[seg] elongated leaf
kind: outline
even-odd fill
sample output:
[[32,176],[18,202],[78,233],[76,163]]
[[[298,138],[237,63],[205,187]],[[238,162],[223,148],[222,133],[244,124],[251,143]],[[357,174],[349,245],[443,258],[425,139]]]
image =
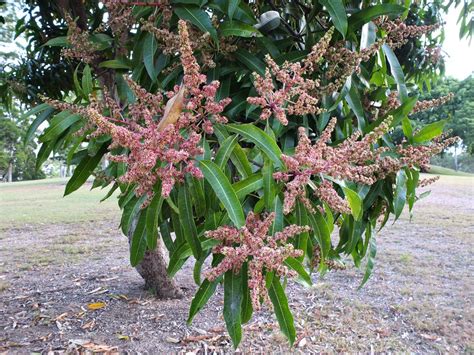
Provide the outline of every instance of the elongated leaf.
[[263,187],[263,179],[261,174],[256,173],[252,175],[247,178],[233,184],[232,186],[237,196],[240,200],[244,199],[247,195],[256,191]]
[[241,340],[242,333],[241,324],[241,314],[242,292],[242,278],[240,274],[234,274],[233,270],[230,270],[225,273],[224,280],[224,308],[223,312],[227,330],[232,340],[234,348],[237,348]]
[[348,23],[344,2],[341,0],[320,0],[319,2],[325,6],[329,13],[332,21],[336,29],[345,37],[346,33],[347,33]]
[[228,0],[228,2],[227,13],[230,20],[232,20],[235,13],[239,6],[240,0]]
[[96,154],[93,156],[85,156],[79,164],[75,169],[73,174],[66,186],[64,196],[68,195],[82,186],[86,182],[88,177],[92,174],[93,170],[96,168],[103,156],[107,151],[108,144],[103,144]]
[[241,270],[242,280],[242,288],[241,317],[241,323],[244,324],[248,322],[251,318],[253,310],[251,299],[250,290],[248,286],[248,264],[246,261],[242,266]]
[[156,193],[147,209],[146,224],[146,235],[147,245],[150,250],[156,249],[158,234],[158,220],[161,208],[164,200],[160,193]]
[[401,214],[405,205],[407,196],[407,177],[405,172],[406,171],[402,170],[397,173],[396,180],[396,185],[393,204],[394,208],[395,220],[397,220]]
[[196,6],[187,5],[189,6],[178,6],[174,8],[174,12],[178,15],[179,18],[189,21],[200,29],[201,31],[209,33],[211,37],[217,42],[217,33],[211,22],[211,20],[207,12],[200,8]]
[[252,26],[248,24],[236,21],[231,22],[226,22],[219,26],[219,30],[223,38],[224,37],[232,36],[241,37],[258,37],[263,35],[259,31]]
[[198,163],[202,172],[219,199],[223,204],[227,211],[230,218],[236,227],[241,228],[245,223],[245,219],[242,207],[234,190],[228,179],[214,162],[204,160]]
[[439,120],[441,121],[434,122],[423,127],[420,131],[415,134],[413,138],[415,143],[419,143],[428,141],[442,134],[445,126],[447,122],[447,120]]
[[22,121],[30,116],[35,115],[47,109],[49,109],[52,107],[45,103],[44,103],[34,107],[22,115],[21,114],[20,121]]
[[283,208],[283,204],[279,196],[277,195],[276,194],[271,211],[275,213],[275,218],[272,225],[271,230],[271,235],[274,235],[275,233],[283,230],[284,222]]
[[363,9],[351,15],[348,22],[351,29],[355,30],[359,28],[363,25],[380,16],[384,15],[388,15],[397,16],[403,13],[406,9],[405,7],[395,4],[381,4],[379,5],[371,6]]
[[312,281],[310,276],[306,271],[303,265],[300,261],[295,258],[291,257],[289,257],[284,261],[285,265],[297,272],[303,282],[305,286],[312,286]]
[[296,335],[294,324],[294,320],[288,305],[288,301],[282,286],[281,285],[278,277],[274,276],[272,280],[271,284],[268,289],[269,296],[274,308],[274,311],[278,321],[281,330],[289,340],[290,344],[293,345]]
[[147,72],[151,80],[155,82],[157,78],[157,75],[155,70],[154,59],[155,54],[158,48],[158,43],[153,33],[147,33],[146,37],[143,44],[143,61]]
[[219,282],[221,278],[219,278],[211,282],[206,279],[204,280],[195,295],[191,303],[189,314],[187,321],[188,324],[191,323],[195,315],[201,310],[211,297],[214,293]]
[[130,69],[129,65],[128,65],[122,61],[117,59],[113,59],[115,60],[110,60],[102,62],[99,65],[100,68],[123,69]]
[[[304,226],[308,225],[308,217],[306,209],[302,203],[299,200],[296,205],[295,213],[296,219],[296,224],[300,226]],[[295,248],[306,252],[307,248],[307,244],[309,236],[309,232],[305,232],[300,234],[295,237]],[[301,261],[304,259],[304,254],[300,257],[298,257],[298,260]]]
[[275,197],[275,182],[273,176],[274,171],[272,162],[268,159],[265,159],[264,165],[262,169],[263,182],[264,196],[265,205],[268,210],[272,208]]
[[130,261],[132,266],[136,266],[143,258],[146,251],[147,242],[146,233],[146,214],[143,210],[139,218],[133,234],[130,249]]
[[362,217],[362,211],[363,213],[362,204],[362,200],[358,194],[358,193],[346,187],[343,187],[343,190],[346,197],[349,203],[352,213],[352,214],[356,220],[360,220]]
[[93,89],[92,76],[91,69],[90,67],[87,63],[83,71],[82,82],[82,90],[85,97],[88,98],[90,94],[91,94]]
[[250,141],[260,148],[273,162],[276,167],[282,167],[283,164],[280,158],[282,153],[280,149],[274,140],[267,134],[262,130],[251,124],[227,124],[227,129],[235,133],[239,134],[245,139]]
[[230,136],[225,139],[220,145],[221,147],[218,152],[215,159],[215,163],[219,166],[220,169],[224,169],[224,167],[227,162],[237,143],[238,139],[238,135],[233,135],[235,136]]
[[243,64],[253,72],[255,72],[262,76],[265,74],[265,64],[258,58],[246,50],[239,48],[238,50],[234,52],[234,56],[235,56],[237,60]]
[[51,120],[50,125],[39,138],[40,141],[43,142],[49,141],[57,138],[65,131],[75,123],[82,119],[79,114],[72,114],[68,111],[64,111],[57,115]]
[[49,40],[40,47],[42,47],[46,46],[53,47],[67,47],[69,46],[69,42],[67,38],[67,36],[62,36],[54,38],[53,38]]
[[397,57],[391,48],[385,43],[382,47],[384,53],[390,65],[391,74],[395,79],[400,97],[400,100],[403,104],[408,98],[408,90],[406,86],[405,80],[405,76],[402,69]]
[[55,110],[54,108],[48,107],[48,108],[41,112],[41,114],[36,117],[36,118],[28,128],[24,141],[26,145],[31,140],[41,124],[45,121],[52,115]]
[[363,131],[366,124],[366,120],[362,103],[359,93],[355,84],[351,81],[350,88],[346,96],[346,100],[350,107],[357,117],[358,125],[359,130]]
[[310,223],[313,232],[320,247],[321,252],[321,256],[323,260],[328,256],[331,246],[331,242],[330,233],[327,222],[322,215],[318,211],[314,214],[308,214],[308,219]]
[[197,235],[197,231],[196,226],[194,220],[191,200],[191,196],[186,182],[184,185],[180,187],[179,192],[178,203],[180,215],[180,220],[187,243],[189,244],[192,250],[194,256],[197,260],[201,257],[202,251]]
[[367,262],[366,269],[363,279],[359,287],[359,289],[363,287],[364,285],[369,279],[372,274],[373,269],[374,267],[377,250],[375,232],[372,236],[372,234],[370,231],[369,242],[369,253],[367,258]]

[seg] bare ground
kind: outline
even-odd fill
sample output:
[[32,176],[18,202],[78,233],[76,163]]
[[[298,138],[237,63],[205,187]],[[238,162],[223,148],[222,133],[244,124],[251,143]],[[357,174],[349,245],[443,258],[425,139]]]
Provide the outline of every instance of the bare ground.
[[[288,287],[290,303],[295,316],[298,338],[294,348],[289,348],[272,315],[265,310],[254,316],[254,320],[244,327],[244,336],[239,352],[338,352],[342,351],[385,352],[474,352],[473,282],[474,182],[473,178],[443,177],[432,189],[431,195],[417,204],[414,219],[410,222],[407,213],[394,225],[377,235],[378,253],[374,275],[362,290],[357,290],[364,271],[352,268],[327,274],[323,279],[314,278],[314,287],[308,288],[290,282]],[[189,264],[177,277],[186,295],[186,300],[158,300],[142,288],[142,280],[129,265],[126,239],[117,230],[118,220],[109,219],[102,222],[30,225],[0,230],[0,352],[22,353],[55,351],[133,351],[158,353],[212,351],[231,352],[232,348],[225,332],[222,316],[222,292],[221,288],[189,327],[186,323],[189,303],[196,289]]]

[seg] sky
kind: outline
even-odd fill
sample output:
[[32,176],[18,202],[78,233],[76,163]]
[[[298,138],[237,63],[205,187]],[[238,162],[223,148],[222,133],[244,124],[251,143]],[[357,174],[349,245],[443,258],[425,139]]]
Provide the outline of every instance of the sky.
[[465,38],[462,40],[459,39],[459,25],[456,23],[460,12],[460,7],[450,10],[445,20],[446,21],[445,34],[445,41],[443,45],[443,50],[445,54],[446,75],[461,80],[463,80],[474,72],[474,38],[469,46],[469,40]]

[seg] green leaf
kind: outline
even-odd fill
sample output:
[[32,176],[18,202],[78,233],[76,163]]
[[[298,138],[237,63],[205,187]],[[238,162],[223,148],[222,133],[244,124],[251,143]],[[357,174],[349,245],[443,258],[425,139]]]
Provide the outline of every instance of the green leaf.
[[202,32],[209,33],[211,37],[217,42],[218,42],[216,29],[212,25],[210,18],[207,12],[195,6],[187,5],[189,6],[178,6],[174,8],[174,12],[176,13],[179,18],[189,21],[200,29]]
[[232,185],[237,196],[240,200],[244,199],[247,195],[256,191],[263,187],[263,179],[261,174],[257,173],[251,175],[247,178],[237,182]]
[[366,231],[366,233],[370,233],[369,237],[368,235],[369,241],[369,253],[367,259],[366,270],[362,281],[359,287],[359,289],[361,289],[371,276],[374,267],[376,254],[377,252],[376,239],[374,234],[373,236],[370,230],[370,226]]
[[73,174],[66,186],[64,196],[68,195],[82,186],[87,180],[99,163],[103,156],[108,150],[108,144],[103,144],[94,156],[90,156],[88,155],[84,158],[81,161],[75,169]]
[[329,229],[327,223],[322,214],[317,211],[315,214],[308,214],[308,218],[313,232],[316,239],[320,247],[321,252],[321,256],[323,260],[327,258],[329,254],[331,247],[331,238]]
[[202,251],[201,246],[199,242],[198,237],[196,226],[194,220],[191,198],[187,182],[186,182],[179,188],[178,197],[178,206],[180,214],[180,220],[186,240],[190,246],[194,256],[197,260],[201,257]]
[[[296,205],[295,214],[296,220],[296,224],[300,226],[304,226],[308,225],[308,215],[306,209],[302,203],[299,200]],[[309,235],[308,231],[300,234],[295,237],[295,248],[306,252]],[[304,259],[304,253],[303,256],[297,258],[301,261]]]
[[129,65],[128,65],[122,61],[117,59],[113,59],[115,60],[110,60],[102,62],[99,65],[100,68],[123,69],[130,69]]
[[158,48],[158,43],[153,33],[147,33],[143,45],[143,61],[147,72],[151,80],[154,82],[157,80],[157,75],[155,70],[154,59],[155,54]]
[[406,201],[407,193],[407,176],[404,170],[402,170],[397,173],[396,180],[396,186],[393,203],[394,207],[395,220],[397,220],[401,214],[405,205]]
[[271,230],[271,235],[274,235],[275,233],[283,230],[284,220],[283,209],[283,205],[281,200],[279,196],[277,195],[276,194],[271,211],[276,213],[275,214],[275,218],[272,225]]
[[354,82],[351,80],[350,88],[345,98],[349,106],[355,114],[357,118],[358,124],[358,129],[362,131],[364,130],[366,124],[366,120],[362,103],[358,90]]
[[274,171],[272,162],[268,159],[265,159],[263,168],[262,169],[263,182],[264,198],[266,208],[269,210],[272,208],[275,197],[275,181],[273,177],[273,173]]
[[69,46],[69,42],[67,38],[67,36],[62,36],[54,38],[53,38],[49,40],[40,47],[42,47],[46,46],[53,47],[67,47]]
[[82,87],[83,93],[86,98],[88,98],[90,94],[91,94],[93,89],[92,78],[91,69],[90,67],[87,63],[83,71],[82,82]]
[[143,210],[139,218],[133,234],[130,249],[130,261],[132,266],[136,266],[143,258],[146,251],[147,241],[145,229],[146,225],[146,214]]
[[204,160],[199,162],[199,166],[202,172],[219,199],[222,202],[228,213],[229,217],[236,227],[241,228],[245,223],[245,219],[242,207],[236,194],[232,186],[227,178],[219,167],[211,161]]
[[408,117],[404,117],[402,120],[402,127],[404,135],[408,138],[411,139],[413,134],[413,130],[411,122],[409,118]]
[[215,291],[218,283],[219,283],[221,278],[219,278],[211,282],[206,279],[204,280],[195,295],[191,303],[189,314],[187,321],[188,324],[191,323],[194,317],[204,306],[208,301]]
[[428,141],[435,137],[436,137],[442,134],[445,126],[448,121],[449,120],[439,120],[441,121],[434,122],[427,125],[423,127],[420,131],[415,134],[413,138],[415,143],[420,143]]
[[228,14],[230,20],[232,20],[235,13],[239,6],[240,0],[228,0],[227,14]]
[[351,29],[355,30],[359,28],[363,25],[380,16],[384,15],[388,15],[397,16],[403,13],[406,9],[405,7],[395,4],[381,4],[365,8],[351,15],[348,22]]
[[303,265],[300,261],[295,258],[291,257],[288,257],[284,262],[286,266],[287,266],[297,272],[303,282],[304,285],[309,287],[312,286],[312,281],[310,276],[305,269]]
[[248,322],[251,318],[253,311],[252,303],[251,299],[250,290],[248,286],[248,262],[244,262],[241,269],[242,281],[242,288],[241,317],[241,323],[244,324]]
[[241,274],[235,275],[232,269],[225,273],[224,280],[224,305],[223,314],[227,330],[232,340],[233,345],[236,350],[241,340],[242,333],[241,324],[241,314],[242,292],[242,279]]
[[283,166],[283,164],[280,158],[282,153],[280,149],[274,140],[267,134],[262,130],[251,124],[227,124],[227,129],[235,133],[239,134],[245,139],[252,142],[264,152],[273,162],[275,166],[279,168]]
[[390,65],[391,74],[395,79],[400,97],[401,104],[404,103],[408,98],[408,90],[406,86],[405,80],[405,76],[402,69],[397,57],[391,48],[385,43],[382,47],[384,53]]
[[282,286],[281,285],[278,277],[274,276],[272,280],[271,284],[268,289],[269,296],[274,308],[274,311],[278,321],[280,328],[284,335],[288,338],[291,345],[294,343],[296,335],[294,324],[294,320],[288,305],[288,301]]
[[52,140],[58,137],[65,131],[75,123],[81,119],[81,116],[77,114],[72,114],[68,111],[63,111],[55,116],[51,121],[49,126],[39,138],[40,142],[44,142]]
[[37,155],[37,158],[35,168],[38,171],[41,166],[48,158],[52,151],[55,143],[54,141],[50,141],[42,144],[40,149]]
[[352,213],[352,214],[356,220],[360,220],[362,217],[363,208],[362,207],[362,200],[358,194],[358,193],[346,187],[343,187],[343,190],[346,197],[349,203]]
[[52,107],[47,104],[48,103],[42,103],[44,104],[40,104],[34,107],[22,115],[21,114],[20,121],[22,121],[29,117],[30,116],[35,115],[47,109],[49,109]]
[[41,113],[31,124],[28,128],[27,132],[25,135],[24,143],[26,144],[31,141],[31,140],[41,124],[45,121],[55,112],[55,108],[48,107],[48,108],[41,112]]
[[238,139],[238,135],[228,136],[220,145],[221,148],[220,148],[217,154],[215,159],[215,163],[218,165],[221,170],[223,170],[227,162],[237,143]]
[[329,13],[332,21],[336,29],[345,37],[346,33],[347,33],[348,23],[345,6],[343,0],[320,0],[319,2],[325,6]]
[[265,64],[258,58],[246,50],[241,48],[238,49],[238,50],[234,52],[234,55],[238,61],[239,61],[243,64],[253,72],[255,72],[262,76],[266,75],[265,74]]
[[239,37],[259,37],[263,35],[260,32],[252,26],[248,24],[236,21],[230,22],[225,22],[218,27],[222,37],[234,36]]
[[158,220],[162,205],[164,200],[160,193],[156,193],[147,209],[146,218],[146,235],[147,245],[150,250],[156,249],[158,234]]

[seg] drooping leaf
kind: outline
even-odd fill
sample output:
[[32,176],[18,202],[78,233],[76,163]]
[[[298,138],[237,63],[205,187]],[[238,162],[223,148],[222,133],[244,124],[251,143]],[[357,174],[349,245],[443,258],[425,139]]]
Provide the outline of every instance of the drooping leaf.
[[211,282],[206,279],[204,280],[195,295],[191,303],[189,314],[187,321],[188,324],[191,323],[195,315],[203,308],[215,291],[218,283],[220,282],[221,278],[219,278]]
[[202,172],[219,199],[223,204],[228,213],[230,218],[236,227],[241,228],[245,223],[245,219],[242,207],[236,194],[232,186],[227,178],[218,166],[214,162],[204,160],[199,162],[199,166]]
[[349,203],[350,209],[351,207],[352,214],[356,220],[360,220],[362,218],[362,214],[363,210],[362,200],[356,191],[353,190],[343,186],[343,190],[346,197]]
[[400,96],[400,100],[403,104],[408,98],[408,90],[405,81],[405,76],[402,68],[395,54],[391,48],[385,43],[382,47],[384,53],[390,65],[391,73],[395,80],[397,84],[398,91]]
[[241,340],[242,333],[241,324],[241,314],[242,292],[242,278],[241,274],[234,274],[233,270],[228,270],[224,276],[224,308],[223,312],[227,330],[232,340],[235,349],[237,348]]
[[417,132],[413,137],[414,142],[419,143],[425,142],[430,140],[442,134],[445,126],[447,122],[447,120],[439,120],[441,121],[434,122],[426,125]]
[[268,289],[268,293],[271,301],[273,305],[275,314],[277,318],[280,328],[283,333],[288,339],[292,346],[296,337],[296,333],[294,325],[294,320],[288,305],[288,301],[286,295],[278,277],[274,276]]
[[143,258],[145,254],[147,246],[146,227],[146,213],[142,211],[139,218],[134,231],[130,247],[130,262],[132,266],[136,266]]
[[88,96],[92,93],[93,87],[91,69],[90,67],[87,63],[83,70],[82,83],[82,91],[85,97],[88,98]]
[[324,5],[328,11],[331,17],[331,19],[336,29],[345,37],[347,30],[348,26],[347,13],[344,4],[343,0],[320,0],[320,3]]
[[155,70],[155,65],[154,60],[155,54],[158,48],[157,40],[153,33],[147,33],[143,45],[143,61],[146,70],[150,78],[154,82],[157,78],[157,74]]
[[282,153],[280,149],[274,140],[267,134],[262,130],[251,124],[229,124],[227,126],[228,130],[241,135],[245,139],[250,141],[259,147],[273,162],[276,167],[280,167],[283,165],[280,157]]
[[395,220],[397,220],[401,214],[405,205],[406,201],[407,193],[407,177],[405,172],[406,171],[402,170],[397,173],[396,180],[396,185],[393,204],[394,208]]
[[94,156],[88,156],[82,159],[78,166],[76,167],[72,176],[69,180],[66,186],[64,196],[68,195],[82,186],[87,180],[99,163],[103,156],[107,151],[108,144],[103,144]]
[[192,250],[194,256],[197,260],[201,257],[202,251],[199,241],[197,237],[197,231],[194,219],[192,205],[191,200],[191,196],[186,182],[180,188],[178,194],[178,204],[180,215],[180,220],[187,243],[189,244]]
[[196,26],[205,33],[209,33],[211,37],[217,42],[217,34],[216,30],[213,26],[209,14],[204,10],[196,6],[188,5],[186,6],[178,6],[174,8],[174,12],[178,15],[179,18],[189,21]]

